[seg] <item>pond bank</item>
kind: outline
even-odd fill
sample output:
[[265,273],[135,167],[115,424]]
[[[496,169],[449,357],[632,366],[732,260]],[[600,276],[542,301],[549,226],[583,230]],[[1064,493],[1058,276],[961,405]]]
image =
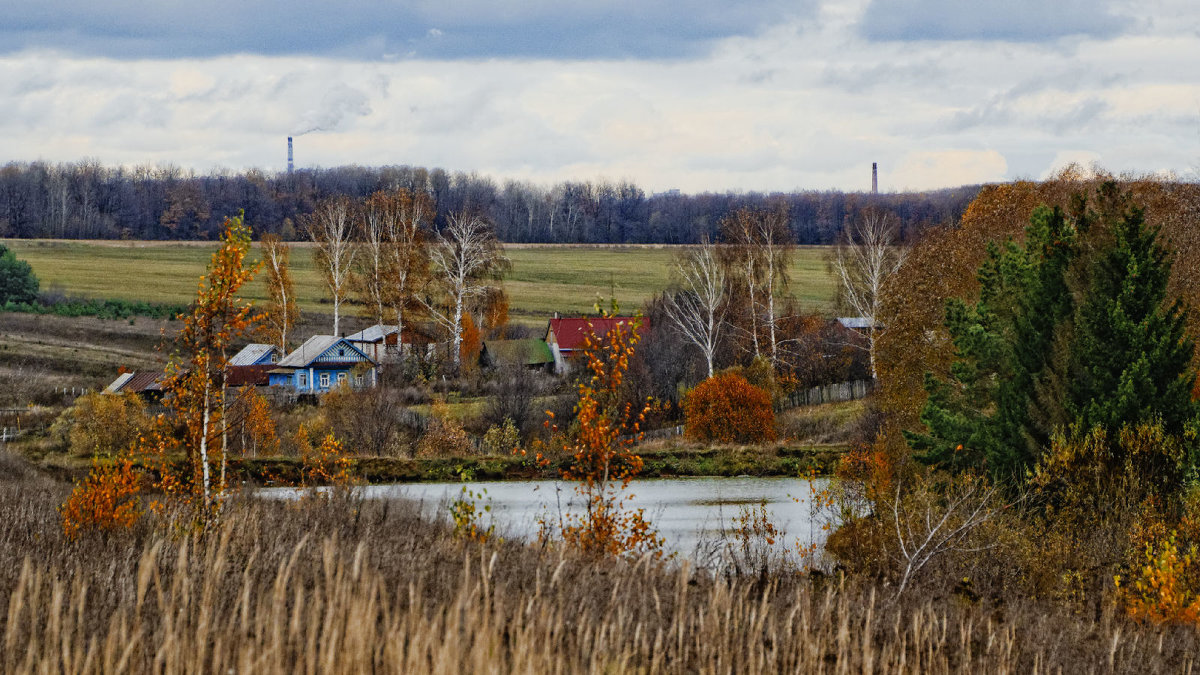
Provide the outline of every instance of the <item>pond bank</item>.
[[[844,445],[692,448],[682,447],[646,448],[641,453],[644,463],[640,478],[688,477],[771,476],[828,475],[847,449]],[[552,460],[548,466],[540,467],[529,457],[476,455],[463,457],[427,458],[359,458],[354,460],[353,475],[371,484],[453,481],[466,477],[473,480],[522,480],[559,478],[571,458],[566,456]],[[231,460],[231,468],[244,479],[263,484],[299,482],[301,463],[296,457]]]

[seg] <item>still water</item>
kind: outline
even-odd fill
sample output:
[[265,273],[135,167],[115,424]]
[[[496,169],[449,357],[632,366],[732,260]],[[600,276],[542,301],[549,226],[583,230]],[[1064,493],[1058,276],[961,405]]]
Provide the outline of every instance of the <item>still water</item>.
[[[823,518],[811,505],[812,491],[825,488],[827,479],[735,477],[716,478],[643,479],[633,482],[626,491],[631,498],[626,499],[626,508],[643,508],[647,517],[665,539],[665,548],[686,557],[702,557],[724,530],[732,529],[734,520],[743,508],[756,507],[764,501],[770,521],[784,533],[784,542],[819,543],[824,541]],[[361,488],[365,498],[399,498],[417,501],[431,517],[448,518],[448,505],[460,496],[464,487],[482,497],[476,501],[480,507],[489,503],[497,534],[507,538],[536,539],[539,520],[557,524],[562,514],[579,512],[582,501],[575,491],[576,484],[562,481],[506,481],[501,482],[433,483],[374,485]],[[287,490],[269,489],[273,496],[286,496]]]

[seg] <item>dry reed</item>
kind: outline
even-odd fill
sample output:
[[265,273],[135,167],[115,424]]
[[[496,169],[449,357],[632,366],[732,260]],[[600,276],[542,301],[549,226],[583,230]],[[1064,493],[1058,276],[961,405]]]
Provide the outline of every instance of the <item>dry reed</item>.
[[225,526],[205,538],[171,532],[160,523],[144,523],[129,533],[64,540],[55,508],[67,492],[62,485],[8,472],[16,478],[0,479],[0,670],[7,672],[305,672],[519,673],[666,672],[1132,672],[1188,670],[1199,645],[1195,629],[1146,627],[1107,612],[1095,617],[1072,616],[1029,601],[989,607],[954,595],[887,602],[888,590],[842,580],[785,575],[725,578],[677,565],[593,561],[509,542],[481,545],[454,540],[445,527],[422,520],[415,508],[396,502],[315,501],[301,506],[243,499],[232,504]]

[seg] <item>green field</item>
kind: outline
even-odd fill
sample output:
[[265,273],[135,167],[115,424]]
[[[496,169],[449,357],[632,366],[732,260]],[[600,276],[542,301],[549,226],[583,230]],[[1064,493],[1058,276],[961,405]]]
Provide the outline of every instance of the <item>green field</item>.
[[[505,250],[513,265],[504,282],[510,297],[510,319],[523,324],[538,324],[556,311],[566,314],[590,312],[598,294],[606,300],[613,292],[624,310],[632,310],[669,284],[671,263],[676,247],[545,246],[509,246]],[[204,242],[92,242],[45,240],[8,240],[3,242],[32,266],[44,289],[60,289],[71,295],[182,304],[190,300],[215,244]],[[824,247],[798,248],[790,271],[791,293],[805,310],[828,311],[834,295],[834,281],[826,268]],[[313,266],[310,246],[293,245],[292,265],[302,311],[328,313],[322,281]],[[265,300],[265,286],[256,280],[246,295],[256,301]]]

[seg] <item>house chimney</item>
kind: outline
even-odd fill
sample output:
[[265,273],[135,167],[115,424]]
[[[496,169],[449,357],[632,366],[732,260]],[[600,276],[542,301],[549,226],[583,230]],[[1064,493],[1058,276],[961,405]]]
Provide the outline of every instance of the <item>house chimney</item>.
[[289,175],[293,172],[293,139],[290,135],[287,139],[287,169]]
[[[873,162],[872,167],[871,194],[878,194],[878,186],[877,163]],[[290,156],[290,144],[289,146],[289,158]]]

